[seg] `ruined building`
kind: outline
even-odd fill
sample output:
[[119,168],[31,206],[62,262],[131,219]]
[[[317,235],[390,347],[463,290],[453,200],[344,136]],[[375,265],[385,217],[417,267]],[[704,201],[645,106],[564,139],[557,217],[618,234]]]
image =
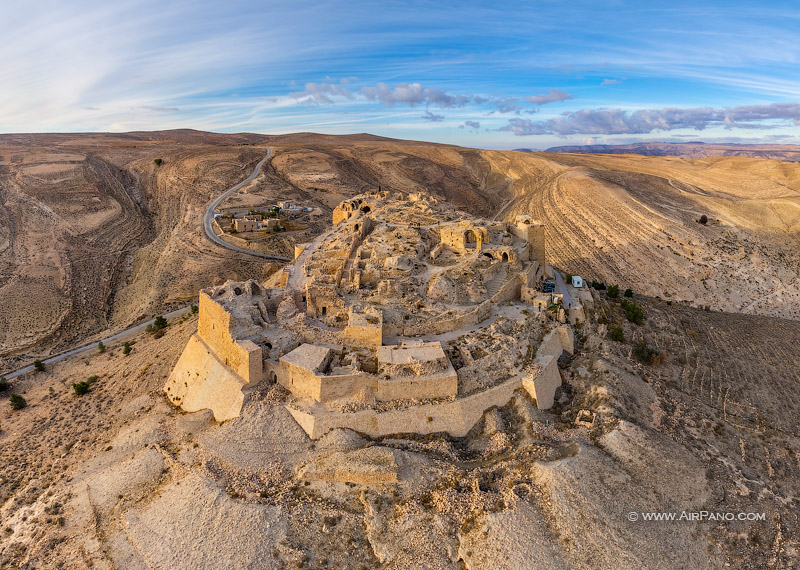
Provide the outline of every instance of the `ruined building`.
[[527,391],[541,409],[551,407],[561,381],[557,360],[573,348],[571,328],[551,319],[535,289],[548,272],[543,225],[524,215],[510,222],[475,219],[425,195],[394,196],[381,192],[362,195],[341,203],[333,212],[334,226],[312,242],[296,247],[295,260],[264,284],[231,282],[201,291],[199,325],[163,388],[173,403],[188,411],[210,408],[219,422],[238,416],[251,387],[262,381],[277,382],[290,392],[286,408],[311,438],[316,438],[337,427],[346,427],[374,437],[401,432],[466,434],[489,407],[505,405],[517,390]]

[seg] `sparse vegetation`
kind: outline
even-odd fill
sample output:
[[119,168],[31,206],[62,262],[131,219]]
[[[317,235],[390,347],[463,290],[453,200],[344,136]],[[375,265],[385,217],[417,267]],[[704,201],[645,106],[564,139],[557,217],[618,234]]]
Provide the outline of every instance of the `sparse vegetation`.
[[634,347],[633,354],[636,359],[645,364],[652,366],[661,363],[663,360],[662,354],[650,347],[645,340],[642,340]]
[[644,312],[639,306],[632,302],[627,302],[623,300],[623,304],[622,304],[627,320],[634,323],[634,324],[641,325],[644,319]]
[[628,298],[632,298],[634,294],[632,289],[631,288],[627,288],[624,292],[624,297]]
[[199,312],[199,308],[197,304],[192,304],[190,310],[192,314],[196,314]]
[[154,319],[153,323],[149,324],[146,328],[146,332],[150,333],[156,338],[160,338],[164,335],[165,331],[164,330],[168,325],[166,318],[160,315]]
[[617,298],[619,295],[619,289],[620,291],[619,285],[612,285],[608,287],[607,292],[607,296],[610,298]]
[[701,215],[698,221],[699,223],[704,225],[707,224],[708,220],[707,216],[704,214],[705,215]]
[[154,159],[155,166],[161,166],[163,163],[163,159],[159,158]]
[[593,280],[591,284],[591,287],[599,291],[600,290],[605,290],[606,286],[603,282],[599,282],[595,280]]
[[624,330],[620,327],[613,327],[610,331],[610,335],[612,340],[618,342],[624,342]]
[[8,389],[10,386],[10,384],[4,375],[3,377],[0,377],[0,391],[4,391]]
[[36,371],[40,371],[40,372],[45,370],[45,365],[43,361],[39,359],[35,359],[33,363],[33,366]]
[[90,385],[88,382],[83,381],[71,384],[76,396],[81,396],[85,394],[89,391]]
[[13,410],[21,410],[27,406],[27,402],[24,397],[18,394],[14,394],[12,393],[9,399],[10,405]]
[[105,345],[102,341],[99,341],[97,347],[99,352],[102,353],[106,352],[107,349]]
[[127,356],[131,353],[132,349],[131,343],[129,342],[125,342],[123,346],[122,353]]

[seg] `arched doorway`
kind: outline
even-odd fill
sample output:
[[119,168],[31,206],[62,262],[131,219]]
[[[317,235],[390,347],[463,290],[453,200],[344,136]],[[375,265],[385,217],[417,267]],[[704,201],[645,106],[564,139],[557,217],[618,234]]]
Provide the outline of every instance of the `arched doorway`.
[[475,249],[477,246],[477,239],[476,235],[474,231],[470,229],[465,232],[464,237],[465,249]]
[[502,255],[502,261],[504,262],[508,262],[509,260],[509,256],[507,252],[503,252]]

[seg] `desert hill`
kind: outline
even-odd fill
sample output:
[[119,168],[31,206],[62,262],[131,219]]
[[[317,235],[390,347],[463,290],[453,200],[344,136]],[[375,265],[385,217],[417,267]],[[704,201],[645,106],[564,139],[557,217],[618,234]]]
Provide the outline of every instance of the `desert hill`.
[[[800,296],[798,261],[800,217],[800,165],[772,160],[739,157],[689,158],[486,151],[361,135],[334,136],[305,133],[276,136],[246,134],[228,135],[181,130],[152,133],[0,135],[0,310],[12,317],[0,326],[0,357],[46,355],[109,329],[115,330],[188,301],[199,288],[227,279],[265,278],[275,267],[215,247],[202,235],[201,216],[212,196],[245,177],[270,146],[276,154],[256,182],[239,197],[241,204],[292,199],[315,207],[320,214],[305,232],[286,234],[270,242],[275,254],[290,255],[295,244],[324,229],[330,210],[344,198],[377,186],[403,192],[430,192],[471,213],[506,218],[525,212],[545,221],[552,264],[568,272],[626,285],[653,296],[729,311],[797,318]],[[695,222],[703,214],[711,221],[704,226]]]
[[[219,424],[208,412],[184,413],[170,405],[161,389],[198,323],[192,314],[171,320],[162,337],[141,333],[126,356],[117,342],[17,378],[0,395],[19,392],[28,402],[23,410],[0,409],[0,567],[71,568],[469,568],[793,568],[800,554],[800,493],[798,264],[800,165],[748,157],[684,158],[484,151],[370,137],[223,135],[173,131],[120,135],[15,135],[0,139],[0,306],[0,342],[6,368],[194,299],[198,289],[230,279],[268,279],[277,266],[217,248],[202,236],[201,217],[210,198],[246,176],[271,146],[275,154],[258,178],[236,198],[237,205],[289,199],[318,209],[302,231],[277,235],[272,247],[285,255],[330,224],[330,211],[340,200],[374,187],[404,192],[431,192],[472,213],[503,219],[528,213],[546,222],[549,263],[563,270],[631,288],[645,319],[640,326],[627,321],[621,300],[593,290],[593,307],[575,332],[576,355],[559,359],[564,383],[554,409],[541,412],[522,391],[504,408],[491,408],[465,437],[400,434],[372,439],[342,428],[312,442],[285,409],[290,393],[267,381],[249,392],[238,418]],[[632,521],[631,512],[763,513],[759,520]],[[77,396],[72,385],[91,380],[87,393]],[[622,340],[611,340],[611,327],[619,327]],[[503,335],[507,318],[491,325]]]
[[768,144],[729,144],[694,142],[678,143],[656,142],[639,143],[616,145],[584,145],[562,146],[548,148],[545,152],[562,153],[619,154],[634,154],[650,156],[676,156],[686,158],[704,158],[722,156],[742,156],[754,158],[762,158],[793,162],[800,162],[800,148],[796,145]]
[[[18,411],[3,408],[0,438],[0,526],[0,564],[8,567],[213,568],[501,568],[789,568],[796,564],[800,545],[797,498],[800,488],[796,347],[800,337],[799,321],[707,311],[636,296],[647,317],[641,327],[622,318],[620,303],[595,292],[595,309],[579,332],[576,357],[563,363],[564,391],[552,412],[540,412],[522,392],[506,408],[490,410],[466,437],[398,435],[371,440],[349,430],[336,430],[314,443],[284,409],[289,393],[277,384],[266,384],[249,394],[240,417],[219,425],[208,412],[182,413],[169,405],[160,389],[197,322],[192,316],[171,323],[162,339],[143,334],[125,357],[118,346],[58,363],[46,371],[15,380],[13,388],[27,399],[28,407]],[[630,521],[630,512],[764,513],[764,520]],[[658,353],[658,364],[643,365],[632,353],[641,339]],[[88,393],[77,397],[70,386],[97,375]],[[612,342],[604,331],[619,323],[626,342]]]

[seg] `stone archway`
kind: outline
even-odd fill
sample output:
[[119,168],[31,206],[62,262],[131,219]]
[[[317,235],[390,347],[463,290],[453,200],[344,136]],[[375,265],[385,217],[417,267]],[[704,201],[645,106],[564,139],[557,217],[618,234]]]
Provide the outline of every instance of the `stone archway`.
[[465,249],[470,250],[478,248],[478,239],[474,231],[469,229],[464,232],[464,245]]
[[507,252],[503,252],[502,255],[502,261],[504,262],[508,262],[509,260],[509,256]]

